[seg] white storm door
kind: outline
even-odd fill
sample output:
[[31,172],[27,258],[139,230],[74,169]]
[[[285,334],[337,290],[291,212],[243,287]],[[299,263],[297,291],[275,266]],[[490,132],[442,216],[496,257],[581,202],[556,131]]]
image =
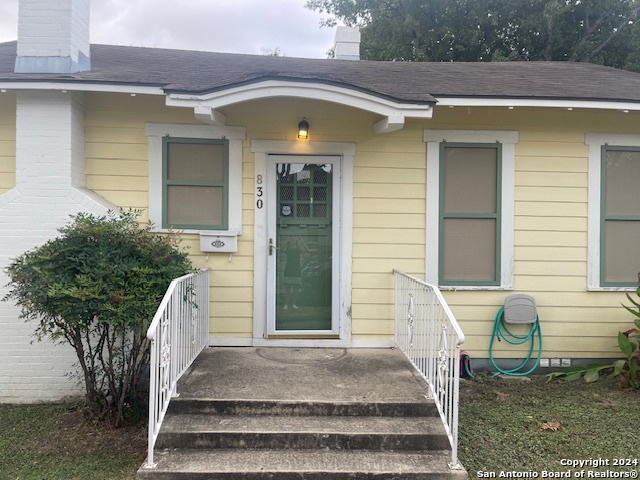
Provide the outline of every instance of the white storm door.
[[322,336],[339,334],[340,276],[340,214],[341,156],[268,155],[267,160],[267,222],[268,251],[267,256],[267,334]]

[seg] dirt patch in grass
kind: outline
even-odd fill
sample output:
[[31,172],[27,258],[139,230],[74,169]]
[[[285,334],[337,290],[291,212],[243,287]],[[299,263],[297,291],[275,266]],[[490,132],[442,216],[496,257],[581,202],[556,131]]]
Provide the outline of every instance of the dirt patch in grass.
[[108,449],[115,455],[122,454],[128,454],[134,451],[144,456],[146,452],[147,430],[142,426],[125,426],[117,429],[106,423],[88,421],[82,408],[74,411],[63,413],[56,418],[56,428],[51,431],[48,438],[39,440],[32,446],[36,452],[45,454],[54,452],[58,454],[76,458],[90,452]]
[[40,480],[75,479],[117,480],[134,479],[137,468],[141,465],[146,454],[146,425],[127,426],[115,430],[109,423],[88,421],[79,404],[68,405],[0,406],[0,425],[4,433],[0,438],[0,479],[25,480],[36,479]]
[[[640,415],[640,390],[621,390],[615,382],[606,380],[594,383],[554,381],[548,383],[544,377],[531,377],[530,381],[510,380],[481,376],[475,380],[462,382],[460,398],[460,459],[472,478],[479,478],[478,472],[533,471],[565,471],[570,470],[561,460],[581,460],[598,459],[609,460],[609,465],[590,469],[601,473],[605,468],[615,472],[640,471],[640,452],[638,430]],[[632,464],[623,466],[613,465],[616,459],[630,459]],[[589,467],[572,470],[586,469],[588,475]]]

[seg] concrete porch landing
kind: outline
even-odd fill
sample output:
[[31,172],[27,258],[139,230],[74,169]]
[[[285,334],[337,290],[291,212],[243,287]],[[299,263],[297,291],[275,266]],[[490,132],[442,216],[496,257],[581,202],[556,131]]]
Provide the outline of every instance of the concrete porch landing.
[[226,399],[325,402],[399,402],[404,403],[425,402],[426,384],[400,352],[392,349],[352,349],[248,347],[232,348],[206,348],[178,383],[178,391],[181,397],[209,399]]
[[449,442],[433,401],[426,398],[426,383],[400,352],[388,349],[240,348],[220,347],[206,349],[177,383],[178,397],[172,400],[156,443],[155,456],[158,466],[139,469],[138,480],[201,479],[249,480],[390,480],[465,479],[466,471],[449,469],[451,454]]

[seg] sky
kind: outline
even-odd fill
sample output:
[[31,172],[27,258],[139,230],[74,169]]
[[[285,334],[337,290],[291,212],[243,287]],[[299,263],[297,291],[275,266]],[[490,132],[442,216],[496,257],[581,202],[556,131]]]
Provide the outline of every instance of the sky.
[[[335,28],[319,27],[323,15],[304,8],[305,0],[91,0],[91,43],[199,50],[234,53],[261,54],[266,50],[279,49],[280,53],[290,57],[325,58],[333,43]],[[0,0],[0,42],[15,40],[17,35],[18,0]]]

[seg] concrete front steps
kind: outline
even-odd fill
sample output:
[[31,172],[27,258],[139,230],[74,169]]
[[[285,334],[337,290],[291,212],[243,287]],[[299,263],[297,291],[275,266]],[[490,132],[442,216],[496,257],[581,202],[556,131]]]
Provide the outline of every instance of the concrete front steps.
[[140,468],[137,478],[141,480],[164,479],[233,479],[252,480],[387,479],[465,479],[465,470],[452,470],[447,466],[451,459],[449,443],[434,405],[425,399],[421,401],[376,401],[346,402],[342,401],[232,400],[178,397],[172,401],[157,441],[155,454],[156,468]]

